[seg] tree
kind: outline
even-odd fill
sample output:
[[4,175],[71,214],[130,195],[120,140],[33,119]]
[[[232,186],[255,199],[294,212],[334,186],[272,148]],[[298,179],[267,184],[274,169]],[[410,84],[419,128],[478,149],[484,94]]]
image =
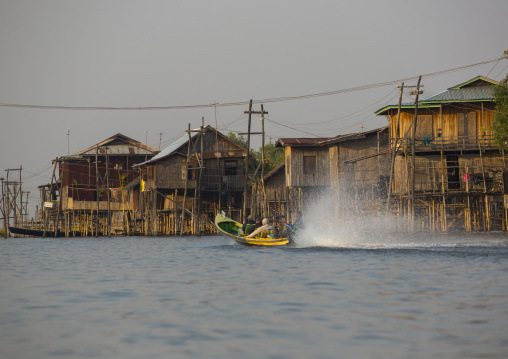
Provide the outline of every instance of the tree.
[[[283,148],[276,147],[270,138],[269,144],[265,144],[265,174],[284,162],[285,156]],[[243,136],[237,136],[234,132],[229,132],[227,136],[228,138],[243,148],[247,149],[247,139]],[[252,156],[251,160],[251,164],[255,169],[261,161],[261,152],[262,148],[260,146],[259,151],[251,150]]]
[[238,145],[245,149],[247,149],[247,139],[243,136],[240,135],[238,136],[234,133],[230,131],[227,136],[228,138]]
[[[275,147],[275,145],[270,138],[270,141],[267,145],[266,143],[264,148],[265,162],[265,174],[284,162],[285,156],[284,149],[281,147]],[[258,163],[261,161],[261,153],[262,148],[261,146],[257,154]]]
[[501,150],[505,150],[508,149],[508,75],[501,81],[499,85],[495,86],[494,91],[496,110],[492,126],[494,140]]

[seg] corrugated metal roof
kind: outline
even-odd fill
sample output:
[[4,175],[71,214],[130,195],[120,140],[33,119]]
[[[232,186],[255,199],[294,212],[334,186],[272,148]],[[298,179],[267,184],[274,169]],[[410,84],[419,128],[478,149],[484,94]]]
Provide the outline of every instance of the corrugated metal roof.
[[107,139],[102,141],[97,144],[79,152],[71,156],[95,156],[96,151],[97,147],[102,148],[100,147],[108,146],[108,154],[129,155],[151,155],[155,154],[159,152],[158,150],[152,147],[135,140],[119,133]]
[[294,147],[315,146],[324,146],[332,144],[343,141],[356,140],[372,133],[381,132],[387,130],[388,126],[383,127],[363,132],[341,135],[329,138],[280,138],[276,143],[276,147],[290,146]]
[[[145,162],[139,164],[136,166],[140,166],[155,162],[173,154],[176,151],[183,146],[188,143],[189,138],[188,134],[185,134],[171,144],[160,152],[155,156],[149,160]],[[238,150],[246,153],[246,150],[234,142],[226,136],[209,125],[204,127],[205,132],[210,132],[215,133],[221,138],[229,142],[238,148]],[[200,135],[199,134],[200,128],[192,130],[191,140]],[[184,154],[187,154],[187,149],[185,149]],[[206,158],[206,153],[204,157]]]
[[437,94],[431,96],[422,100],[421,103],[436,102],[470,101],[487,100],[494,100],[493,86],[477,86],[475,87],[470,87],[458,89],[450,89]]
[[330,140],[334,138],[280,138],[279,137],[278,142],[282,146],[309,146],[316,145],[324,141]]
[[[425,98],[419,102],[419,106],[423,108],[428,107],[435,107],[439,103],[461,102],[476,101],[494,101],[493,87],[499,82],[483,77],[479,76],[465,82],[450,88],[449,89]],[[398,105],[389,105],[380,109],[375,112],[376,115],[386,115],[388,110],[398,108]],[[414,103],[407,103],[402,104],[402,108],[414,108]]]
[[[155,156],[149,160],[145,162],[139,164],[136,166],[140,166],[148,164],[159,160],[170,155],[179,148],[188,142],[189,138],[188,134],[186,134],[181,137],[172,143],[167,147],[160,152]],[[195,134],[191,135],[191,139],[193,138],[198,134],[194,133]]]

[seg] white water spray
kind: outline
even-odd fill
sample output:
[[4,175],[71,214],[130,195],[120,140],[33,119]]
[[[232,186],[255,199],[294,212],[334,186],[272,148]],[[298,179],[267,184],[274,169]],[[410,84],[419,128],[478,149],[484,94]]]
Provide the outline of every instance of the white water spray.
[[[484,237],[480,238],[476,235],[456,234],[441,234],[433,235],[429,233],[420,233],[414,234],[404,231],[404,223],[402,219],[386,217],[378,211],[371,211],[368,204],[358,200],[352,199],[354,197],[331,191],[317,196],[312,203],[308,203],[303,212],[303,219],[304,225],[303,229],[299,230],[294,240],[297,247],[362,248],[383,248],[448,247],[486,245]],[[497,238],[492,238],[495,243]]]

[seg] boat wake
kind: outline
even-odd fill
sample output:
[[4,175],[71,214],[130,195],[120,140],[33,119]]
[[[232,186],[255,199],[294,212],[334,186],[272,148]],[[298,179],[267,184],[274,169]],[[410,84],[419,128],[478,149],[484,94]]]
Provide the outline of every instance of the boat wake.
[[464,233],[450,234],[408,233],[402,230],[405,226],[400,220],[367,214],[358,211],[356,205],[337,201],[337,196],[327,194],[319,197],[314,203],[308,205],[303,214],[304,228],[299,231],[294,241],[297,248],[319,247],[336,248],[361,248],[365,249],[390,248],[425,248],[493,246],[508,245],[508,240],[501,233],[485,234],[468,234]]

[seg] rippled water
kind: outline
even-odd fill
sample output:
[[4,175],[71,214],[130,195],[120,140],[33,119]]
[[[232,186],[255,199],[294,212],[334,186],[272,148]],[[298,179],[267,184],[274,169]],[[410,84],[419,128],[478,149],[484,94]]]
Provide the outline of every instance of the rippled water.
[[508,348],[508,241],[503,235],[461,237],[386,238],[355,244],[329,238],[323,241],[301,242],[294,248],[252,248],[240,246],[223,237],[75,239],[0,239],[0,355],[2,359],[21,358],[347,358],[507,358]]

